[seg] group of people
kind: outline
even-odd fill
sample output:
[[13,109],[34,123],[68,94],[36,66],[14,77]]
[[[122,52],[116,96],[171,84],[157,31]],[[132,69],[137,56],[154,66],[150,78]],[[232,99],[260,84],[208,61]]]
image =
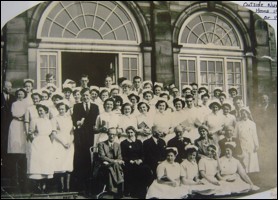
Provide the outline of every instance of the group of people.
[[12,88],[11,82],[6,81],[3,90],[1,112],[1,119],[5,117],[1,127],[1,158],[3,163],[9,166],[16,184],[20,186],[25,185],[24,176],[34,181],[35,189],[43,192],[47,192],[47,180],[55,177],[59,183],[59,191],[76,190],[90,192],[93,172],[92,167],[92,155],[89,149],[93,147],[94,151],[98,156],[100,167],[105,173],[107,188],[110,192],[146,198],[186,198],[188,194],[217,195],[222,195],[245,192],[258,189],[246,174],[260,171],[257,152],[259,147],[256,126],[249,108],[245,106],[242,97],[238,95],[236,87],[229,88],[229,95],[224,92],[222,88],[215,87],[214,91],[209,91],[206,86],[199,86],[195,83],[183,86],[180,91],[174,84],[164,87],[162,83],[153,83],[149,81],[142,81],[141,77],[135,76],[132,81],[122,79],[118,86],[114,84],[111,76],[105,78],[104,87],[89,86],[89,79],[87,75],[82,75],[79,88],[75,81],[67,79],[60,90],[54,83],[54,78],[52,74],[47,74],[45,87],[38,90],[33,89],[34,81],[30,79],[24,80],[23,87],[16,90],[15,97],[11,94]]

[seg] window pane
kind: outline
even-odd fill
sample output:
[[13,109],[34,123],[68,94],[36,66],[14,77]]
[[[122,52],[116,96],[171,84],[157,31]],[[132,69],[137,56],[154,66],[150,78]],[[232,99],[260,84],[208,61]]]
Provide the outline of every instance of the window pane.
[[241,85],[237,85],[239,95],[242,95],[242,89]]
[[195,73],[195,61],[190,60],[189,62],[188,60],[189,70],[190,71],[192,72],[193,70]]
[[40,72],[41,80],[45,80],[45,77],[48,72],[48,69],[47,68],[43,68],[43,70],[42,68]]
[[49,67],[56,68],[56,56],[54,55],[50,55],[49,58]]
[[240,64],[241,63],[237,62],[235,64],[235,72],[240,73],[241,73]]
[[187,77],[186,73],[181,73],[181,82],[186,82],[187,84],[188,80],[187,82]]
[[201,71],[204,71],[202,72],[207,71],[207,62],[205,61],[201,61]]
[[57,74],[56,73],[56,69],[54,68],[55,69],[51,68],[53,69],[49,69],[49,73],[53,74],[54,76],[54,78],[58,77],[56,76]]
[[131,58],[131,69],[136,69],[136,71],[138,66],[137,65],[137,58]]
[[227,71],[228,73],[232,73],[233,71],[233,63],[232,62],[228,62],[227,65]]
[[213,73],[209,73],[208,76],[208,83],[214,84],[215,82],[215,74]]
[[236,74],[236,78],[235,76],[236,80],[236,82],[235,80],[236,84],[241,84],[241,74]]
[[207,74],[205,73],[201,73],[201,83],[204,84],[202,83],[207,83],[208,82],[207,79]]
[[187,68],[187,61],[183,60],[179,63],[181,63],[180,70],[183,71],[188,71],[186,70]]
[[210,61],[208,63],[208,71],[210,72],[214,72],[215,70],[214,62]]
[[137,71],[136,70],[132,70],[131,73],[131,77],[135,77],[137,75]]
[[222,72],[223,71],[222,66],[222,62],[218,61],[216,63],[216,71],[218,72]]
[[46,55],[41,55],[40,63],[40,67],[43,68],[47,68],[48,66],[48,60]]
[[130,79],[128,71],[124,70],[123,73],[123,77],[127,78],[129,80]]
[[195,79],[195,73],[189,73],[189,83],[196,82]]
[[125,70],[129,69],[129,59],[127,58],[123,58],[123,69]]
[[216,73],[216,81],[219,85],[219,83],[223,83],[223,77],[222,73],[218,73],[217,75]]
[[234,84],[234,79],[233,74],[228,74],[228,84]]

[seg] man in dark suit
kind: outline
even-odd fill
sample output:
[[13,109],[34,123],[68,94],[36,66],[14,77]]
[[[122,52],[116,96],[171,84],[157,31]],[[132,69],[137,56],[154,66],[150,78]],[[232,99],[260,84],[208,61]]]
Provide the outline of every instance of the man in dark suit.
[[166,144],[164,140],[162,139],[161,139],[164,135],[163,131],[161,131],[159,127],[155,126],[153,126],[152,129],[152,137],[148,139],[143,142],[143,151],[145,164],[149,166],[151,168],[153,175],[152,180],[151,178],[150,183],[155,179],[156,179],[156,170],[158,165],[161,161],[165,160],[165,150]]
[[[4,82],[3,93],[1,93],[1,155],[2,167],[1,171],[6,169],[7,165],[8,165],[7,160],[7,149],[8,137],[9,127],[12,120],[11,106],[16,100],[15,96],[11,94],[12,90],[12,84],[10,81],[6,81]],[[2,174],[6,174],[8,173],[4,173]]]
[[225,145],[229,143],[233,146],[234,146],[234,149],[233,156],[238,159],[241,157],[239,157],[242,153],[242,151],[239,140],[238,138],[233,137],[234,132],[234,128],[231,126],[227,126],[224,128],[225,134],[225,138],[224,138],[218,142],[221,151],[220,156],[220,157],[224,156],[226,154],[225,151]]
[[108,140],[105,141],[98,144],[98,151],[100,160],[102,164],[106,170],[106,173],[108,173],[108,191],[111,192],[116,193],[121,197],[123,193],[123,185],[124,181],[122,165],[124,165],[124,161],[122,159],[121,149],[119,144],[115,142],[114,142],[116,135],[117,137],[117,132],[116,128],[109,128],[108,131]]
[[91,157],[89,149],[94,143],[94,128],[97,116],[99,115],[99,110],[97,105],[90,103],[90,92],[88,88],[85,88],[81,90],[82,99],[82,103],[75,104],[73,108],[73,113],[72,117],[73,123],[75,127],[75,155],[74,159],[75,163],[74,168],[74,176],[78,179],[79,185],[83,182],[85,188],[80,188],[81,190],[85,189],[86,192],[90,192],[90,188],[91,162]]
[[184,131],[182,126],[179,125],[174,128],[174,131],[176,135],[175,137],[168,141],[167,146],[170,147],[176,147],[178,151],[178,153],[175,160],[176,162],[180,163],[184,160],[182,159],[186,159],[185,148],[188,144],[191,144],[191,140],[188,138],[183,136]]

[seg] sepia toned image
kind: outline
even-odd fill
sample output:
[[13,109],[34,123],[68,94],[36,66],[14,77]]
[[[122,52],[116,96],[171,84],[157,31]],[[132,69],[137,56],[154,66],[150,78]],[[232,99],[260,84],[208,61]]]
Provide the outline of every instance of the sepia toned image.
[[[1,26],[1,199],[24,198],[48,198],[109,199],[113,198],[134,199],[163,199],[250,198],[268,191],[266,198],[277,198],[277,51],[276,30],[257,14],[247,8],[228,1],[44,1],[20,13]],[[5,8],[1,1],[1,11]],[[246,5],[254,5],[248,1]]]

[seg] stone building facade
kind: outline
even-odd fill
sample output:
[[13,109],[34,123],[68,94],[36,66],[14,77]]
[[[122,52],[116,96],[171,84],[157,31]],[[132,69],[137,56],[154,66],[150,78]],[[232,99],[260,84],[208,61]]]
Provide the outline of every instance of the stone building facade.
[[56,1],[49,1],[40,4],[19,15],[7,23],[1,32],[2,72],[4,72],[3,80],[11,80],[15,88],[22,86],[23,78],[31,78],[35,80],[35,87],[42,87],[45,83],[45,74],[50,72],[54,74],[57,86],[61,86],[65,79],[69,78],[77,81],[83,73],[90,75],[90,84],[102,86],[106,75],[111,74],[116,82],[119,77],[125,77],[131,79],[136,75],[142,76],[144,80],[149,80],[161,82],[165,85],[173,83],[180,88],[192,82],[208,86],[211,92],[217,86],[221,87],[227,92],[230,87],[236,86],[249,105],[255,104],[257,95],[263,92],[273,93],[276,89],[277,77],[277,60],[276,45],[274,29],[257,15],[247,9],[228,1],[138,1],[118,2],[90,1],[86,2]]

